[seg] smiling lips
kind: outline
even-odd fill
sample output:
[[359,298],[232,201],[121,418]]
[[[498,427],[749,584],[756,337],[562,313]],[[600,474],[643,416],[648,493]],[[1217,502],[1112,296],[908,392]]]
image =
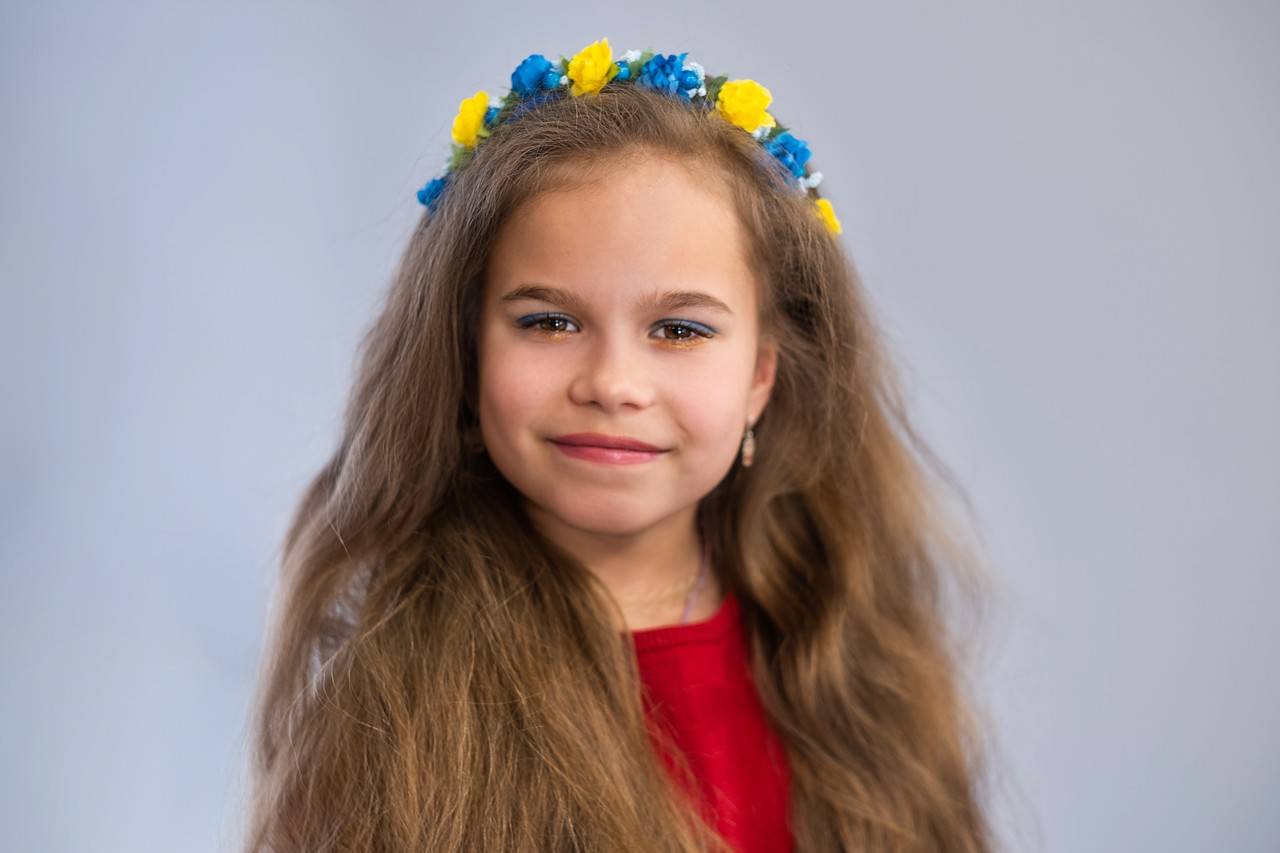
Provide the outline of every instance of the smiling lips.
[[650,444],[624,436],[613,436],[596,433],[577,433],[558,436],[550,440],[562,452],[571,457],[591,461],[620,464],[631,464],[651,461],[659,457],[665,450]]

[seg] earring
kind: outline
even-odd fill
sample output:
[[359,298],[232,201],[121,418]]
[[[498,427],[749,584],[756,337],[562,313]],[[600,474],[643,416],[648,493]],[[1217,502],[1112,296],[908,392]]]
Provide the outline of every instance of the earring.
[[742,447],[742,467],[750,467],[753,461],[755,449],[755,440],[752,427],[748,427],[745,432]]

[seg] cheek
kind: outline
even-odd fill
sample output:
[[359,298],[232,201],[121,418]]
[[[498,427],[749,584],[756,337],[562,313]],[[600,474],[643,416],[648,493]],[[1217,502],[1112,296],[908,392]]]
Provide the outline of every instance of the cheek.
[[528,359],[521,357],[500,343],[490,343],[482,346],[478,375],[480,420],[486,437],[500,443],[514,441],[513,431],[528,421],[546,396],[551,376]]
[[733,352],[725,351],[682,376],[681,381],[672,383],[668,390],[668,396],[684,430],[693,444],[717,459],[726,455],[731,458],[745,428],[750,371],[745,350],[735,347]]
[[563,422],[562,413],[567,403],[565,390],[569,380],[566,361],[554,346],[532,346],[501,328],[489,327],[479,341],[478,397],[481,434],[492,459],[509,479],[517,480],[522,467],[540,451],[539,444],[547,430]]
[[718,376],[707,382],[682,386],[672,389],[669,397],[684,430],[697,445],[714,444],[716,438],[732,431],[739,420],[743,406],[740,391]]

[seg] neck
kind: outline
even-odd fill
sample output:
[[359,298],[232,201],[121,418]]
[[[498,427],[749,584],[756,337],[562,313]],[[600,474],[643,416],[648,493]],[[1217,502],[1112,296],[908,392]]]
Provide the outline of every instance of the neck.
[[622,624],[614,623],[619,631],[631,631],[680,623],[689,600],[688,621],[698,621],[712,614],[719,599],[719,585],[709,565],[700,585],[696,583],[701,559],[701,544],[696,527],[696,505],[674,514],[645,530],[623,535],[603,534],[570,526],[529,502],[526,506],[530,517],[543,534],[579,560],[602,582],[621,610]]

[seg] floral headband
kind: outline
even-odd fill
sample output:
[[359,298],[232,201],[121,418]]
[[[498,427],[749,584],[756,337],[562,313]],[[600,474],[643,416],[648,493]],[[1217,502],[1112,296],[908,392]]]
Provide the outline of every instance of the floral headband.
[[[805,165],[810,156],[809,147],[766,111],[773,98],[767,88],[750,79],[729,80],[723,76],[707,78],[701,64],[685,60],[687,53],[666,56],[648,51],[628,51],[615,63],[606,37],[585,47],[571,58],[553,64],[541,54],[529,55],[511,74],[511,89],[504,98],[490,98],[484,90],[462,101],[452,126],[452,153],[441,173],[417,191],[417,200],[431,211],[453,172],[467,165],[477,148],[501,122],[530,108],[557,91],[567,89],[572,96],[596,94],[611,80],[650,87],[707,109],[716,109],[721,117],[752,135],[791,173],[801,194],[819,185],[822,173],[805,174]],[[832,234],[841,234],[841,226],[828,199],[814,198],[815,211]]]

